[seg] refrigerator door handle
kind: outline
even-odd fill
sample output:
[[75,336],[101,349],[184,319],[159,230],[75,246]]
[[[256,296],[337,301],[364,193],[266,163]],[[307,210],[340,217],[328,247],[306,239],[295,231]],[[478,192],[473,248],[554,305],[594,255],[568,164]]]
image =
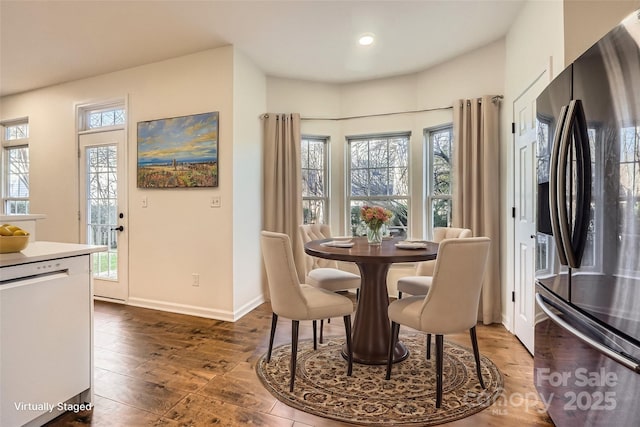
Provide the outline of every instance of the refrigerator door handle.
[[[572,326],[561,318],[561,317],[554,313],[547,301],[540,293],[536,293],[536,301],[538,305],[549,318],[555,323],[567,331],[586,344],[592,347],[599,352],[620,364],[640,374],[640,365],[636,361],[625,356],[605,345],[596,341]],[[567,313],[563,313],[566,315],[571,315]],[[559,308],[554,306],[555,308],[559,310]]]
[[558,124],[555,131],[550,161],[549,180],[549,205],[552,233],[554,237],[557,254],[562,265],[568,265],[567,260],[566,253],[561,236],[559,212],[559,204],[558,195],[566,193],[564,187],[559,187],[558,179],[559,177],[559,159],[560,147],[564,144],[563,141],[565,134],[564,130],[566,126],[566,122],[568,106],[563,106],[558,117]]
[[[584,111],[580,100],[572,100],[568,107],[559,150],[557,177],[557,194],[560,235],[568,266],[574,268],[580,268],[582,254],[586,243],[590,208],[591,170],[589,142]],[[571,190],[566,188],[567,170],[573,171],[569,155],[571,147],[571,136],[573,136],[574,148],[576,156],[575,169],[575,188],[576,194],[572,195]],[[575,217],[572,231],[567,205],[567,191],[570,197],[575,196]]]
[[586,120],[581,100],[573,100],[570,105],[570,110],[573,103],[572,124],[574,135],[576,158],[576,207],[574,227],[571,242],[569,246],[571,249],[569,259],[569,265],[574,268],[580,267],[587,239],[589,226],[591,206],[591,192],[592,180],[590,147]]

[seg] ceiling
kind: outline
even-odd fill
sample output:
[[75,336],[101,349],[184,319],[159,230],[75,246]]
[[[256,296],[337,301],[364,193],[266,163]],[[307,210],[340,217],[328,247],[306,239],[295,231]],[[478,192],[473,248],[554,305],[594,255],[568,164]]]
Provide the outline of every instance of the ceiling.
[[[326,0],[254,1],[233,0],[113,1],[57,1],[0,0],[0,96],[8,95],[119,70],[231,44],[254,61],[267,75],[316,81],[344,83],[410,73],[425,69],[499,39],[505,35],[525,0],[399,0],[377,1],[355,0],[330,1]],[[375,33],[376,41],[369,47],[358,46],[357,37],[364,33]]]

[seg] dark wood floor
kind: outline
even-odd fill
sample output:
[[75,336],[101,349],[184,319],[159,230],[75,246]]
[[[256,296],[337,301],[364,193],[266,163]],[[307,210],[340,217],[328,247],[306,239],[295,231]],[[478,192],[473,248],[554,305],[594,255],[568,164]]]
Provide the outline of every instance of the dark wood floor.
[[[254,370],[256,361],[267,350],[271,317],[270,304],[264,304],[235,323],[225,322],[96,301],[95,310],[95,408],[91,412],[68,413],[51,422],[49,426],[205,426],[209,425],[242,426],[249,424],[269,426],[348,426],[291,408],[276,400],[261,384]],[[485,326],[479,325],[477,329],[480,351],[494,362],[504,375],[504,393],[493,406],[468,418],[447,424],[451,426],[552,426],[535,391],[532,378],[532,358],[519,341],[500,325]],[[290,321],[283,319],[278,324],[276,345],[288,342],[290,338]],[[335,321],[325,327],[325,334],[341,336],[344,332],[342,321]],[[311,338],[310,322],[301,323],[300,339]],[[444,338],[469,346],[468,333]]]

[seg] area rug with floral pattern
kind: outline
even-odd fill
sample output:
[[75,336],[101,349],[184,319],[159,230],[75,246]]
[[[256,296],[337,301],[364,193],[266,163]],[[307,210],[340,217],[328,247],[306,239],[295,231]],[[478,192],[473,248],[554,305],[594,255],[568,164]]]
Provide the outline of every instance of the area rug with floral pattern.
[[431,359],[425,359],[425,336],[420,334],[401,335],[401,339],[410,351],[409,358],[393,365],[391,380],[385,380],[386,366],[365,365],[354,363],[352,377],[346,376],[347,363],[341,355],[344,338],[337,337],[326,340],[314,352],[311,340],[300,341],[298,348],[297,369],[294,392],[289,392],[291,344],[274,348],[270,363],[266,363],[266,354],[261,357],[256,366],[257,373],[263,384],[277,399],[294,408],[319,416],[344,422],[365,425],[411,425],[432,426],[464,418],[488,407],[498,398],[503,388],[502,374],[491,360],[481,355],[481,368],[486,389],[482,389],[477,378],[473,353],[470,349],[445,340],[443,374],[443,401],[440,409],[435,408],[436,385],[434,344]]

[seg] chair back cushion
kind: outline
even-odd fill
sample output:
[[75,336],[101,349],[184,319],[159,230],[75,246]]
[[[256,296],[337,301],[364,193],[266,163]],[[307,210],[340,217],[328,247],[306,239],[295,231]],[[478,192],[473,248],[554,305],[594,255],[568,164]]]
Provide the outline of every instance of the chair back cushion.
[[269,288],[272,308],[273,312],[284,317],[296,319],[305,318],[307,312],[306,301],[301,291],[290,240],[288,235],[274,232],[261,231],[261,247]]
[[[468,238],[472,237],[472,233],[470,229],[463,228],[443,227],[438,227],[433,229],[433,242],[440,242],[445,239],[456,238]],[[432,276],[435,265],[435,259],[430,261],[425,261],[417,264],[415,274],[417,276]]]
[[445,239],[456,238],[467,238],[472,237],[472,233],[470,229],[463,228],[445,227],[437,227],[433,229],[433,241],[440,242]]
[[489,253],[490,239],[486,237],[464,238],[446,239],[440,242],[434,273],[430,289],[424,300],[420,316],[420,324],[424,331],[439,334],[455,333],[464,331],[476,325],[478,313],[479,301]]
[[[299,226],[299,234],[304,248],[304,244],[313,240],[326,239],[331,237],[331,230],[329,225],[325,224],[304,224]],[[306,275],[312,270],[318,268],[338,268],[337,261],[325,259],[305,255],[305,265],[306,269],[305,274]]]

